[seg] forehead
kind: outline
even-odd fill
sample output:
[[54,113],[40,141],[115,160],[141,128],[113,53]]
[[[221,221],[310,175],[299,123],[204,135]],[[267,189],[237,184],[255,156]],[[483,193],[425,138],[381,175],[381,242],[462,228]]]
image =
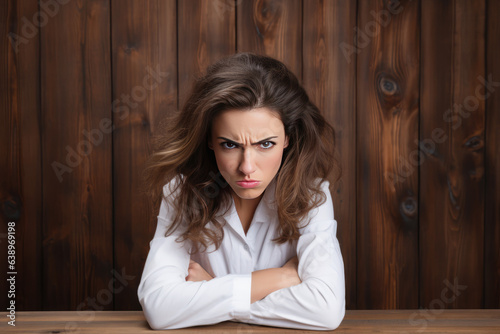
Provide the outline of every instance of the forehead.
[[215,132],[219,133],[223,132],[227,134],[235,133],[235,135],[242,134],[242,133],[258,135],[262,133],[273,133],[277,134],[284,131],[284,126],[277,112],[267,108],[256,108],[249,110],[227,110],[222,112],[213,119],[212,127]]

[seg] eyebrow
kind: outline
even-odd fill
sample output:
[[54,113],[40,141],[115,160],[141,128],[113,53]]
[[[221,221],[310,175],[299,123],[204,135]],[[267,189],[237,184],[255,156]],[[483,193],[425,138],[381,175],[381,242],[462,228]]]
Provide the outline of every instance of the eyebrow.
[[[232,144],[236,144],[242,146],[243,146],[243,144],[224,137],[217,137],[218,139],[222,139],[232,143]],[[259,144],[263,142],[267,141],[273,138],[278,138],[278,136],[273,136],[261,140],[255,143],[251,143],[251,145],[254,145]]]

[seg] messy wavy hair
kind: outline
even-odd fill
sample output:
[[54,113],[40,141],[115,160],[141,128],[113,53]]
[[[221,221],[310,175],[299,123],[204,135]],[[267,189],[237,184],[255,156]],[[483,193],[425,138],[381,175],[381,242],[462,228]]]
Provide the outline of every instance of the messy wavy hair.
[[[155,213],[162,200],[171,200],[171,207],[175,212],[170,226],[166,232],[167,237],[181,225],[184,231],[176,241],[182,242],[188,239],[192,242],[191,255],[199,252],[202,244],[205,252],[210,243],[219,248],[224,235],[222,222],[227,223],[223,216],[229,210],[231,202],[230,187],[220,186],[222,176],[218,170],[214,153],[207,145],[211,134],[212,120],[222,111],[233,109],[245,111],[265,107],[277,114],[284,125],[285,133],[289,138],[289,144],[284,151],[281,165],[276,176],[275,198],[279,223],[279,236],[271,241],[281,244],[300,238],[299,222],[306,219],[310,210],[324,203],[325,198],[317,179],[328,179],[335,165],[340,174],[340,168],[335,157],[335,131],[311,101],[293,73],[281,62],[270,57],[248,53],[238,53],[220,60],[208,68],[205,75],[196,80],[182,109],[174,112],[162,121],[154,141],[155,150],[147,162],[144,172],[144,189],[151,197]],[[177,179],[175,188],[170,194],[177,192],[176,196],[166,195],[164,186]],[[215,229],[206,228],[209,222],[213,223]],[[219,209],[224,208],[225,212],[218,216]]]

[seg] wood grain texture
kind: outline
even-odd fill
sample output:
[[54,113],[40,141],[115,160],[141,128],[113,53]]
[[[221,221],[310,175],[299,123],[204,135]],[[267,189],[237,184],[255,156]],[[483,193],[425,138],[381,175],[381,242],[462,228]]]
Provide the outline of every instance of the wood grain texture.
[[[41,94],[43,165],[43,297],[45,310],[79,309],[92,308],[87,298],[95,298],[101,310],[113,309],[112,296],[105,293],[112,278],[112,256],[111,137],[104,133],[99,134],[101,119],[109,119],[111,115],[111,106],[109,6],[107,1],[73,1],[66,4],[41,28]],[[54,164],[64,165],[65,173],[55,173]]]
[[[418,172],[409,173],[401,182],[395,182],[391,176],[399,173],[403,163],[418,148],[414,141],[418,138],[419,90],[419,29],[418,2],[404,1],[390,4],[386,1],[363,1],[359,1],[357,47],[359,51],[357,58],[357,173],[357,304],[358,308],[379,309],[414,308],[418,306]],[[375,19],[372,13],[385,14],[386,19]]]
[[246,0],[238,2],[237,13],[237,52],[251,52],[270,56],[280,60],[301,80],[302,76],[302,0]]
[[156,216],[151,213],[147,197],[141,191],[141,176],[146,158],[152,153],[151,139],[155,132],[159,119],[177,107],[176,0],[145,2],[112,0],[113,98],[113,122],[115,126],[113,134],[113,175],[115,270],[119,272],[124,271],[129,277],[121,282],[116,281],[115,310],[141,309],[137,297],[137,290],[149,248],[149,242],[153,237],[156,226]]
[[[485,117],[484,100],[476,98],[476,88],[481,86],[479,75],[484,77],[485,65],[485,1],[473,1],[458,0],[447,2],[423,1],[422,9],[422,36],[421,103],[420,140],[427,143],[420,168],[421,181],[420,186],[420,303],[422,307],[459,308],[469,307],[478,308],[483,306],[484,263],[484,169]],[[447,282],[463,286],[457,295],[444,295]]]
[[[73,0],[48,8],[49,1],[7,0],[0,3],[0,197],[0,267],[7,268],[7,222],[16,221],[17,281],[16,310],[140,310],[136,291],[157,221],[139,187],[143,163],[151,151],[151,137],[157,133],[158,120],[184,103],[192,81],[217,59],[241,50],[270,55],[283,61],[301,80],[313,100],[336,130],[338,155],[343,168],[342,180],[331,187],[345,269],[347,308],[500,308],[500,112],[500,26],[498,19],[500,0],[401,1],[387,0],[330,1],[326,0]],[[458,331],[449,318],[443,322],[427,322],[426,332]],[[390,332],[417,331],[421,322],[409,328],[407,319],[394,320],[397,326],[385,328]],[[356,313],[366,330],[377,321],[370,313]],[[18,51],[8,36],[17,33]],[[7,295],[2,293],[0,307],[8,305]],[[465,317],[459,324],[473,324],[473,318]],[[87,322],[76,316],[82,329]],[[496,331],[484,323],[482,330]],[[346,326],[341,331],[357,332]],[[8,278],[3,269],[0,280]]]
[[[0,274],[1,281],[6,283],[7,271],[16,271],[16,307],[25,310],[40,310],[42,306],[41,289],[42,264],[41,257],[41,218],[42,202],[41,193],[42,189],[40,131],[40,99],[39,34],[34,30],[27,35],[22,17],[31,20],[38,9],[37,2],[23,0],[17,1],[11,0],[0,3],[0,74],[0,153],[1,159],[0,168],[0,265],[3,269]],[[8,222],[15,222],[15,235],[16,261],[14,270],[9,270],[7,264],[7,249],[8,243],[7,226]],[[0,307],[5,310],[10,301],[7,297],[8,289],[4,289],[0,301]],[[2,286],[8,287],[2,282]]]
[[334,128],[336,132],[336,144],[342,171],[342,178],[335,184],[333,177],[330,181],[333,191],[332,195],[335,219],[337,220],[337,233],[343,257],[345,274],[346,292],[346,308],[351,309],[356,308],[356,175],[356,153],[351,148],[356,146],[356,79],[355,75],[356,65],[356,53],[351,57],[345,57],[345,53],[339,52],[342,43],[352,44],[356,19],[356,2],[337,2],[318,0],[304,0],[303,27],[303,81],[309,96],[322,112],[326,119]]
[[[435,313],[431,310],[347,310],[344,320],[337,329],[329,331],[321,331],[321,333],[361,333],[365,334],[376,333],[390,333],[399,334],[403,333],[450,334],[462,333],[473,334],[492,333],[497,334],[500,326],[500,310],[443,310]],[[1,324],[3,333],[53,333],[62,332],[95,333],[152,333],[142,311],[99,311],[93,313],[94,319],[87,321],[88,315],[83,316],[75,312],[19,312],[17,326],[3,329],[7,325]],[[315,334],[319,331],[282,328],[265,326],[251,325],[244,323],[229,321],[225,321],[217,324],[178,329],[169,329],[168,333],[196,334],[201,333],[213,334],[228,333],[258,333]],[[6,312],[1,312],[0,316],[5,318]]]
[[178,51],[179,59],[178,63],[179,81],[179,108],[182,108],[186,100],[194,80],[204,72],[208,65],[213,63],[222,57],[230,55],[235,52],[235,14],[236,6],[232,1],[226,0],[217,0],[213,1],[201,0],[188,0],[179,2],[178,15],[178,25],[179,29],[178,40]]
[[487,27],[486,56],[486,78],[491,77],[492,81],[496,83],[493,91],[481,89],[482,94],[490,93],[491,94],[485,102],[486,112],[485,120],[486,124],[485,157],[485,253],[484,263],[485,273],[484,296],[484,307],[489,308],[500,308],[500,185],[500,68],[498,60],[500,55],[500,23],[497,15],[500,11],[500,0],[491,0],[487,2],[486,14]]

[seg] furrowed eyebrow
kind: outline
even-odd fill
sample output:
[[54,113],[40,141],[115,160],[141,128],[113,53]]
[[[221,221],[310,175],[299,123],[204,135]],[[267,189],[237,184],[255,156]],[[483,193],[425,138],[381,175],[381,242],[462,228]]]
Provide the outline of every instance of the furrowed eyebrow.
[[[274,138],[278,138],[278,136],[273,136],[260,140],[260,141],[255,143],[251,143],[251,145],[256,145]],[[242,146],[243,144],[237,142],[227,138],[223,137],[217,137],[218,139],[222,139],[227,141],[233,144],[234,144]]]

